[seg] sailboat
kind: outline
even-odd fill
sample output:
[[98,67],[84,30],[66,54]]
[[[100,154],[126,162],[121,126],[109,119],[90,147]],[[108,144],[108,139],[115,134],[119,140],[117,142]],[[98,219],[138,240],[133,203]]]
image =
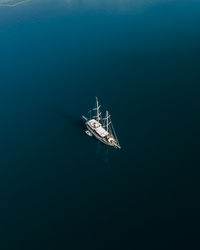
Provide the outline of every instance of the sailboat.
[[[107,145],[120,149],[121,147],[117,138],[111,119],[111,117],[108,111],[106,111],[106,114],[104,118],[102,118],[102,113],[101,115],[100,109],[101,105],[99,105],[99,102],[97,96],[96,99],[96,104],[95,108],[94,108],[87,113],[90,113],[90,118],[88,119],[87,117],[83,116],[81,117],[85,120],[85,124],[87,128],[87,130],[85,131],[87,135],[91,136],[95,136],[98,140]],[[95,111],[95,114],[92,118],[92,111]]]

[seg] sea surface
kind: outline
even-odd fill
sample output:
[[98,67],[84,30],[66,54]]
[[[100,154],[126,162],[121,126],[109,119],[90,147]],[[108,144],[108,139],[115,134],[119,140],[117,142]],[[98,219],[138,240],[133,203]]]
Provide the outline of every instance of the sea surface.
[[[45,0],[25,1],[19,5],[11,6],[15,1],[3,1],[3,5],[9,2],[9,6],[0,6],[0,250],[59,250],[84,249],[88,250],[181,249],[199,249],[200,171],[200,142],[200,1],[121,0],[83,1]],[[97,95],[104,111],[109,110],[122,148],[121,150],[113,149],[86,135],[84,123],[81,119],[95,103]]]

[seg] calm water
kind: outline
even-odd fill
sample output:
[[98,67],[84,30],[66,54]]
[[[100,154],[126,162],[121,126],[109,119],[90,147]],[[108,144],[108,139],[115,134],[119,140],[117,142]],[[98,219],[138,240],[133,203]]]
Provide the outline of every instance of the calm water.
[[[102,3],[89,1],[60,1],[31,1],[13,8],[0,7],[0,246],[0,250],[15,249],[60,249],[110,249],[198,249],[199,211],[199,182],[200,174],[199,165],[200,87],[200,1],[123,1],[102,1]],[[96,94],[104,108],[110,111],[123,150],[114,150],[99,143],[94,139],[87,136],[81,118],[94,103]]]

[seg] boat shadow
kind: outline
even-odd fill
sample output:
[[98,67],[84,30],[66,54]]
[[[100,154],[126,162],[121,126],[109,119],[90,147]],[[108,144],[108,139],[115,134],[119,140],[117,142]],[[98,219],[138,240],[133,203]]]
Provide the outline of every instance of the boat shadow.
[[[52,110],[52,111],[55,115],[61,119],[65,120],[68,124],[72,126],[77,128],[77,133],[79,133],[83,135],[83,131],[87,130],[85,123],[81,118],[81,114],[76,115],[78,116],[73,115],[66,111],[61,108],[57,107],[53,107]],[[95,152],[97,158],[102,161],[102,163],[106,165],[109,164],[110,160],[110,151],[115,151],[115,149],[109,148],[105,145],[98,141],[93,135],[91,139],[93,139],[94,140]]]
[[85,129],[85,125],[83,119],[82,121],[81,116],[77,116],[73,115],[68,112],[63,110],[60,108],[53,108],[53,112],[59,117],[64,120],[68,123],[77,128],[80,130],[80,129],[83,130]]

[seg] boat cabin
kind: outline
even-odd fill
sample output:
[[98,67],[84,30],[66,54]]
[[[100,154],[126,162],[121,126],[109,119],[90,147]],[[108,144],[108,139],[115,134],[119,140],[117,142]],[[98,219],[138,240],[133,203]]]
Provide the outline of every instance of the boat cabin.
[[102,127],[102,126],[99,122],[94,119],[93,119],[88,122],[88,123],[92,129],[94,129],[98,135],[100,135],[102,137],[106,137],[108,135],[110,134]]

